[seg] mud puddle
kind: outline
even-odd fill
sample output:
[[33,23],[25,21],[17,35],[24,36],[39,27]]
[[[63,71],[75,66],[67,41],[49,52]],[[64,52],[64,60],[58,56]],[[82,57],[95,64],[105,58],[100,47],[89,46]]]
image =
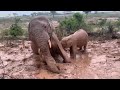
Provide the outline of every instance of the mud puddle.
[[[57,74],[53,73],[47,70],[45,65],[41,63],[38,59],[38,55],[37,58],[37,60],[35,56],[33,56],[32,51],[30,45],[30,41],[25,41],[25,46],[24,50],[22,47],[22,43],[21,42],[17,43],[17,46],[9,47],[10,46],[5,46],[5,43],[0,43],[0,78],[3,78],[8,79],[6,78],[19,79],[27,79],[25,78],[34,79],[119,79],[120,77],[120,42],[119,44],[120,39],[116,39],[117,40],[94,41],[89,41],[87,49],[87,53],[83,53],[78,52],[77,56],[77,60],[72,62],[73,63],[58,63],[62,72],[63,73]],[[4,73],[4,77],[3,76]]]

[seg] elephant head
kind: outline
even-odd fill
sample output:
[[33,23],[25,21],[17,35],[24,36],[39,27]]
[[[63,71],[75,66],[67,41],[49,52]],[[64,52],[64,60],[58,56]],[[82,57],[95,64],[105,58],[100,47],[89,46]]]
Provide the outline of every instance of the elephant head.
[[61,43],[64,49],[67,48],[69,48],[72,44],[72,40],[71,42],[72,37],[71,39],[72,35],[68,35],[70,36],[64,37],[61,41]]
[[51,36],[53,31],[53,27],[52,24],[51,24],[49,19],[45,17],[39,17],[35,19],[39,20],[41,23],[43,20],[44,24],[43,22],[44,30],[46,30],[46,33],[47,31],[50,36]]

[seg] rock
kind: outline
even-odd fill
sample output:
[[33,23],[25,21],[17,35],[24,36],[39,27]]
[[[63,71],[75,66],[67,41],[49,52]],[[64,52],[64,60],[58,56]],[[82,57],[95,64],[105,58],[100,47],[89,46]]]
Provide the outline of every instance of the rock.
[[9,62],[7,61],[3,61],[4,66],[8,65]]

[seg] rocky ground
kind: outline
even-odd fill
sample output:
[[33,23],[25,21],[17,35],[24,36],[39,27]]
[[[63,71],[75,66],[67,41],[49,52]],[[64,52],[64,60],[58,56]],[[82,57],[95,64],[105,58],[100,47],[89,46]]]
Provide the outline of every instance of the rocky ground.
[[6,46],[5,41],[0,43],[0,78],[2,78],[9,79],[7,78],[16,79],[58,79],[120,79],[120,39],[117,39],[113,40],[95,41],[89,41],[87,49],[87,52],[83,54],[79,52],[78,51],[77,60],[72,62],[73,63],[59,63],[60,68],[62,72],[61,74],[56,74],[46,70],[45,65],[40,64],[41,66],[42,67],[37,67],[39,63],[38,62],[38,56],[33,56],[30,45],[30,41],[25,41],[25,47],[23,50],[21,41],[17,41],[16,44],[13,44],[9,46]]

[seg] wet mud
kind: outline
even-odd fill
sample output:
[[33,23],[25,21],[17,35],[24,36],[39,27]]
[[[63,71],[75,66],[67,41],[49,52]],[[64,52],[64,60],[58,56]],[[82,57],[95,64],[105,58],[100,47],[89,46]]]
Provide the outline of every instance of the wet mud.
[[46,66],[39,58],[39,56],[33,55],[30,45],[30,41],[25,41],[25,48],[22,48],[22,42],[20,41],[15,42],[12,47],[8,46],[6,46],[5,42],[0,42],[0,78],[10,79],[8,78],[15,79],[120,79],[120,39],[116,39],[114,40],[95,41],[90,41],[88,42],[87,51],[86,53],[83,53],[79,51],[77,53],[77,60],[73,60],[72,63],[58,63],[59,66],[62,73],[58,74],[53,73],[47,70]]

